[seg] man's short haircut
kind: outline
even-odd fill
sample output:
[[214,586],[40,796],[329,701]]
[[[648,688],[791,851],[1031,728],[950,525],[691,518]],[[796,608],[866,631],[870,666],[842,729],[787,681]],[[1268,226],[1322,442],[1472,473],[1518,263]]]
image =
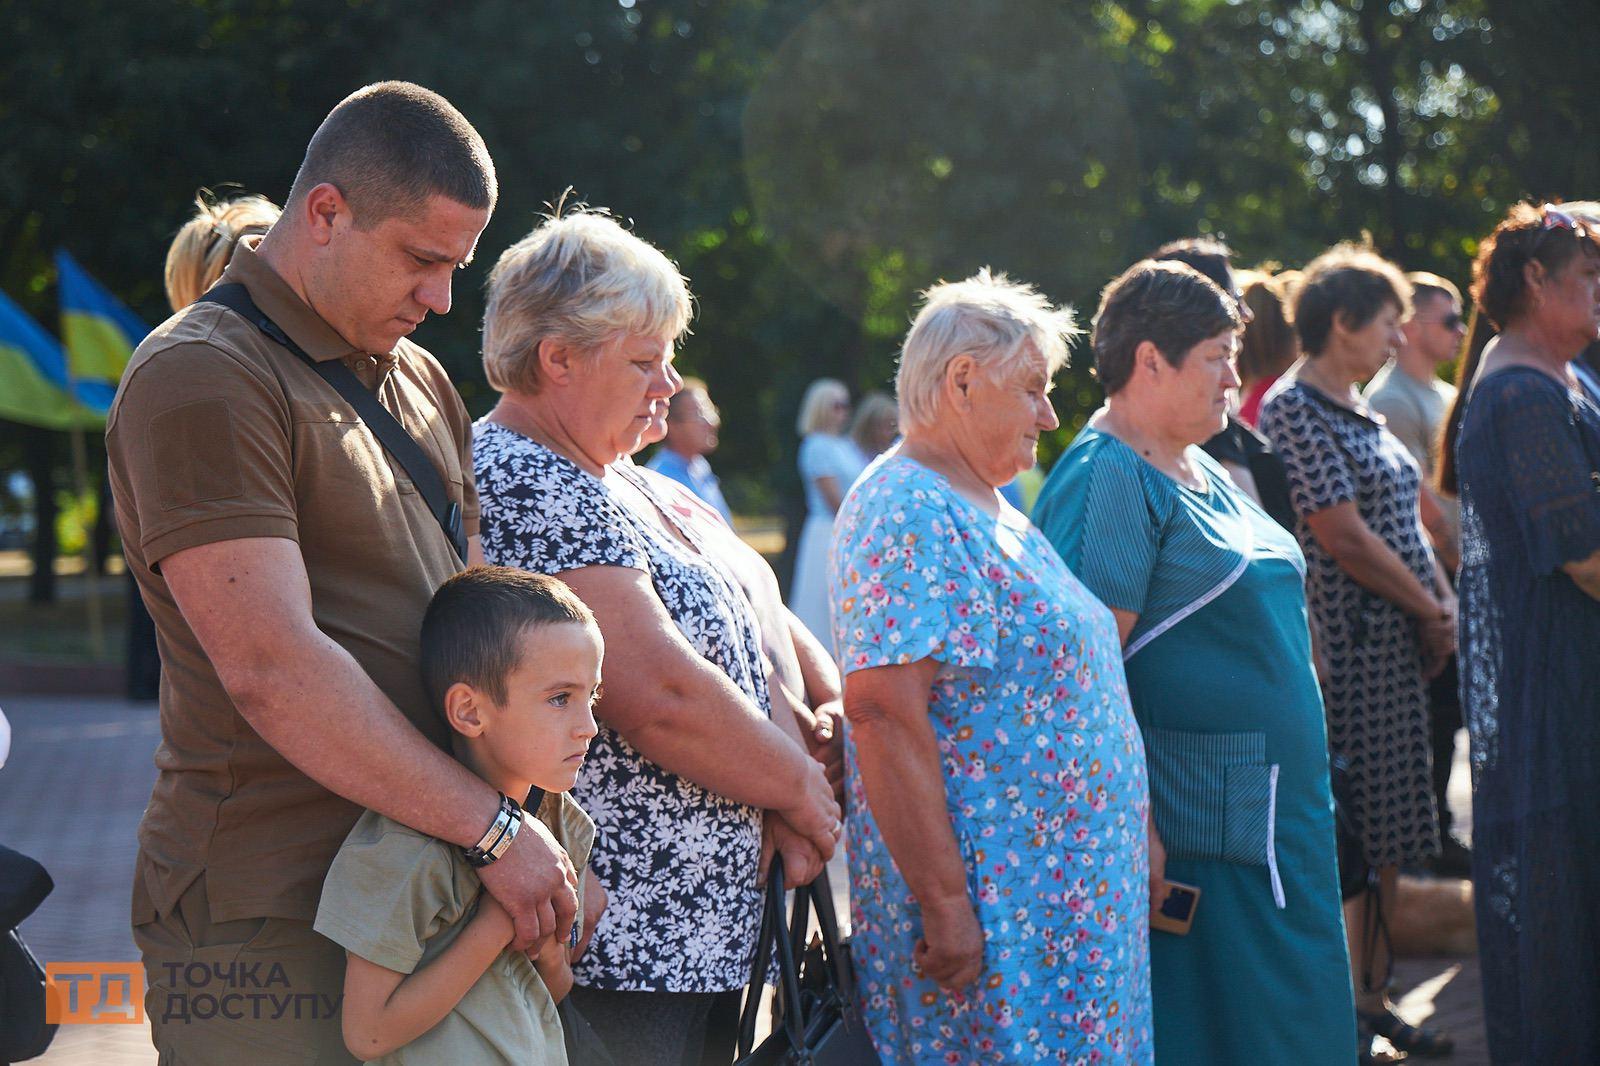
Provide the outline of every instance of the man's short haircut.
[[1219,239],[1208,237],[1194,237],[1171,241],[1163,245],[1148,256],[1149,260],[1180,262],[1193,268],[1208,278],[1231,295],[1234,282],[1231,263],[1235,253],[1226,243]]
[[665,336],[675,342],[688,332],[694,304],[686,280],[664,252],[625,229],[603,209],[562,202],[530,233],[503,253],[489,275],[483,329],[483,362],[488,381],[495,390],[534,394],[540,389],[539,346],[544,339],[560,340],[587,354],[618,335]]
[[1191,348],[1225,331],[1240,329],[1241,321],[1234,298],[1208,277],[1188,264],[1170,260],[1141,260],[1105,287],[1093,324],[1091,344],[1095,360],[1095,374],[1108,396],[1118,394],[1133,376],[1136,349],[1145,341],[1151,341],[1169,365],[1180,368]]
[[1365,244],[1342,242],[1323,253],[1306,266],[1297,290],[1293,318],[1305,354],[1314,357],[1320,355],[1326,347],[1337,316],[1342,316],[1347,329],[1358,330],[1369,325],[1385,306],[1394,306],[1403,317],[1411,312],[1411,285],[1399,268]]
[[1068,344],[1080,333],[1070,307],[1057,307],[1035,288],[984,268],[966,280],[938,284],[923,292],[924,304],[917,314],[903,344],[896,380],[900,428],[926,428],[938,423],[942,390],[948,365],[960,355],[971,355],[984,373],[999,381],[1016,367],[1030,350],[1042,355],[1051,378],[1068,363]]
[[348,96],[331,111],[314,134],[289,194],[288,205],[297,205],[315,186],[326,183],[336,186],[351,208],[356,224],[365,230],[391,217],[419,212],[431,196],[437,195],[472,209],[493,210],[498,190],[493,164],[483,140],[467,119],[439,94],[409,82],[389,81],[369,85]]
[[708,387],[702,379],[693,376],[683,378],[680,388],[670,399],[667,416],[667,422],[680,421],[692,413],[698,405],[697,401],[702,399],[714,408],[714,404],[710,398]]
[[1412,287],[1412,301],[1414,306],[1437,296],[1442,296],[1455,303],[1461,302],[1461,292],[1455,284],[1442,276],[1426,271],[1409,272],[1406,276]]
[[561,624],[595,624],[592,612],[566,584],[555,578],[508,567],[478,566],[457,574],[441,585],[432,598],[422,624],[420,658],[424,684],[437,712],[443,712],[445,692],[460,681],[486,694],[495,704],[503,704],[508,696],[507,680],[520,664],[520,639],[530,628]]

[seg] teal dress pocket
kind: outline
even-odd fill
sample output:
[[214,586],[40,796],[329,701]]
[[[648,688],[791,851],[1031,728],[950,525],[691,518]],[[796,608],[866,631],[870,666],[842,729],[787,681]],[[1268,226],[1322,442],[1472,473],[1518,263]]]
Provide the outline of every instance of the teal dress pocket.
[[1183,860],[1218,861],[1269,868],[1275,904],[1281,909],[1285,904],[1274,849],[1277,766],[1266,763],[1266,732],[1208,733],[1152,728],[1144,731],[1155,821],[1169,858]]

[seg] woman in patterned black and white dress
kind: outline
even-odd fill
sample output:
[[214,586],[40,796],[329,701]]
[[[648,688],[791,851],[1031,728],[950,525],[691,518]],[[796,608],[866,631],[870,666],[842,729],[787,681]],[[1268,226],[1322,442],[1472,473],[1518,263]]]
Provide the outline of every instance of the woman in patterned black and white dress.
[[[1431,789],[1431,754],[1426,681],[1439,673],[1454,649],[1456,601],[1423,533],[1419,507],[1420,470],[1404,446],[1364,404],[1355,386],[1373,376],[1403,340],[1399,327],[1409,309],[1410,285],[1398,268],[1365,248],[1341,244],[1308,265],[1295,307],[1295,323],[1305,355],[1266,397],[1260,427],[1286,465],[1296,517],[1296,533],[1308,562],[1307,601],[1330,670],[1324,692],[1332,750],[1349,762],[1350,801],[1367,861],[1380,870],[1380,907],[1390,909],[1399,867],[1439,853],[1438,825]],[[1447,1037],[1407,1026],[1393,1015],[1382,983],[1389,965],[1386,946],[1364,933],[1375,919],[1365,898],[1346,905],[1359,1017],[1366,1027],[1414,1050],[1437,1053],[1448,1046]]]
[[[688,288],[669,259],[600,212],[581,209],[547,220],[502,256],[491,275],[484,331],[485,372],[502,399],[474,431],[474,467],[482,508],[481,538],[488,561],[560,576],[588,603],[598,620],[607,648],[598,736],[573,792],[599,830],[591,864],[611,900],[586,954],[575,966],[574,1000],[620,1062],[673,1066],[700,1061],[709,1017],[748,982],[763,904],[756,882],[764,832],[784,852],[790,874],[814,876],[842,831],[839,808],[820,764],[772,721],[755,615],[733,579],[627,461],[656,410],[681,384],[671,359],[691,313]],[[732,1041],[705,1054],[731,1061]]]

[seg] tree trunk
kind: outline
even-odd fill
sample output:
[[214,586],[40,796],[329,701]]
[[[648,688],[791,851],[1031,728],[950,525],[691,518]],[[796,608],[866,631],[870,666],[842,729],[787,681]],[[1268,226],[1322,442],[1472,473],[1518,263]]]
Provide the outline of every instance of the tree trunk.
[[[91,469],[91,478],[96,478],[96,516],[90,535],[91,562],[100,576],[107,574],[107,565],[110,552],[113,529],[112,504],[109,481],[103,460]],[[98,457],[97,451],[92,451],[90,455]]]
[[54,455],[56,436],[52,431],[28,426],[23,433],[25,466],[34,485],[36,526],[32,550],[32,571],[29,588],[29,600],[33,603],[53,603],[56,598],[54,563],[57,552],[56,525],[57,511]]
[[1384,212],[1388,234],[1379,243],[1380,250],[1391,258],[1402,254],[1407,225],[1404,193],[1399,173],[1403,152],[1399,110],[1395,97],[1394,63],[1384,44],[1380,19],[1381,0],[1365,0],[1358,10],[1358,27],[1365,46],[1363,59],[1370,87],[1379,105],[1384,124],[1384,130],[1378,147],[1386,174]]

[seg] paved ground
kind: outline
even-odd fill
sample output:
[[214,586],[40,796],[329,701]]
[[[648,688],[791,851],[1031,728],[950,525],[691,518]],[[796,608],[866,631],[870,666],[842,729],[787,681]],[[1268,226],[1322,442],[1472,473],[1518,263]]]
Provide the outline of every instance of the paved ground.
[[[44,861],[57,885],[52,897],[22,927],[23,936],[41,961],[113,961],[137,959],[127,926],[128,892],[135,849],[135,830],[155,776],[150,756],[159,738],[155,705],[91,699],[15,698],[3,701],[14,731],[12,759],[0,773],[0,842]],[[1457,1054],[1444,1062],[1452,1066],[1486,1066],[1476,960],[1472,958],[1402,960],[1396,969],[1403,1015],[1415,1023],[1426,1019],[1449,1028],[1458,1040]],[[151,1066],[155,1061],[144,1026],[63,1026],[51,1050],[39,1062],[64,1066]],[[1452,807],[1466,814],[1466,772],[1459,756]],[[842,872],[834,873],[835,887],[843,886]]]
[[[155,705],[109,700],[14,698],[5,700],[4,709],[13,729],[12,755],[0,775],[0,842],[44,862],[55,882],[55,892],[21,927],[23,937],[40,961],[137,961],[128,923],[129,891],[136,848],[136,828],[156,775],[151,756],[160,736]],[[65,1066],[152,1066],[157,1061],[144,1025],[73,1025],[61,1027],[51,1049],[38,1062]]]

